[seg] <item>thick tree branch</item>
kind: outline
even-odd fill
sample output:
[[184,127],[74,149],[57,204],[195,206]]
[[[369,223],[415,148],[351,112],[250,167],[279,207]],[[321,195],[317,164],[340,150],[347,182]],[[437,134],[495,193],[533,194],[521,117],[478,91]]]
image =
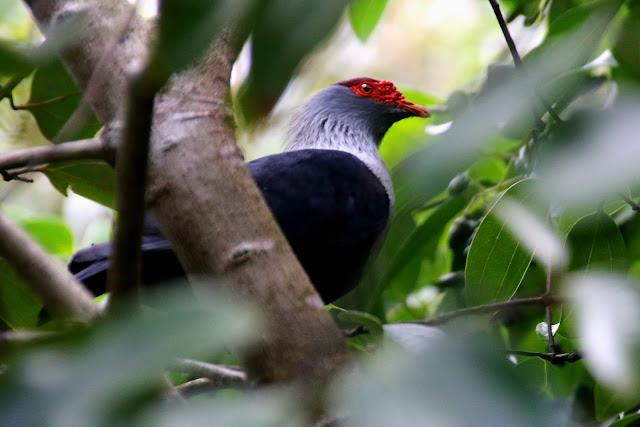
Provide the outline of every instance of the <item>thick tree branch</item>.
[[6,171],[14,169],[44,165],[44,164],[64,161],[90,159],[101,159],[113,164],[113,150],[106,145],[99,137],[89,139],[55,145],[46,145],[33,147],[4,154],[0,154],[0,171]]
[[243,364],[250,378],[259,381],[276,381],[297,378],[323,377],[349,358],[346,344],[339,330],[324,309],[324,305],[282,235],[245,165],[242,154],[235,142],[235,131],[230,111],[223,101],[228,100],[230,71],[241,44],[226,33],[196,66],[171,80],[171,84],[156,101],[150,169],[149,199],[153,210],[165,233],[170,239],[178,256],[191,278],[195,278],[199,290],[205,292],[212,286],[228,287],[262,307],[269,320],[267,340],[261,348],[243,358]]
[[401,322],[404,323],[411,323],[429,326],[433,326],[445,323],[456,318],[473,315],[488,314],[498,311],[515,307],[532,306],[538,305],[547,307],[560,302],[557,298],[546,295],[542,296],[518,299],[513,299],[508,301],[482,305],[453,311],[434,316],[421,321],[411,322]]
[[21,229],[0,215],[0,253],[21,277],[26,280],[31,287],[41,299],[47,311],[58,318],[86,323],[90,321],[99,313],[99,308],[92,302],[92,297],[86,289],[74,279],[72,275],[63,267],[57,263],[36,243]]

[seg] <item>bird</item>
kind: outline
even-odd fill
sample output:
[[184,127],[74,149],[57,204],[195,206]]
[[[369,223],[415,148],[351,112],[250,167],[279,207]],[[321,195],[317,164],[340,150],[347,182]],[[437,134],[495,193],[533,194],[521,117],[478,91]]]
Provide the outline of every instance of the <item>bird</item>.
[[[283,152],[247,162],[247,166],[257,186],[295,254],[323,301],[330,304],[356,287],[370,262],[377,256],[384,240],[393,213],[395,198],[390,174],[379,152],[379,146],[388,129],[397,121],[411,117],[429,118],[430,114],[425,107],[407,100],[391,81],[360,77],[334,83],[315,94],[299,108],[292,118]],[[186,276],[168,241],[151,215],[146,215],[142,240],[142,283],[147,286]],[[68,270],[96,296],[106,292],[106,272],[110,263],[111,243],[102,243],[80,250],[71,259]]]

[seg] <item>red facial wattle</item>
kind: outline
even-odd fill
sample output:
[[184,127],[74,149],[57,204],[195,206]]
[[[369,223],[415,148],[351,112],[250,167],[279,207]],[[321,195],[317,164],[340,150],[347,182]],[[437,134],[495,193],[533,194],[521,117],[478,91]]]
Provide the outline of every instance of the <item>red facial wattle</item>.
[[426,118],[430,117],[430,113],[422,106],[406,100],[403,94],[397,90],[395,86],[392,82],[384,80],[380,81],[375,79],[366,78],[355,78],[337,83],[347,87],[359,96],[369,98],[378,102],[385,103],[394,103],[396,107],[409,113],[414,116]]

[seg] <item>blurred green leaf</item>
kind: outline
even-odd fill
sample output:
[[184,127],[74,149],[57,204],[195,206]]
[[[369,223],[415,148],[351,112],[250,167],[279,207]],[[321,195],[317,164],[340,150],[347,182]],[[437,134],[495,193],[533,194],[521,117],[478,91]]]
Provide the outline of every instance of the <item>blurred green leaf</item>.
[[575,390],[575,385],[590,378],[583,363],[579,362],[560,365],[555,365],[536,357],[526,357],[517,366],[517,370],[522,370],[527,372],[533,383],[540,391],[551,397],[560,398],[571,398]]
[[159,404],[147,411],[137,419],[135,425],[164,427],[179,426],[205,427],[214,424],[218,426],[253,427],[293,427],[307,424],[299,406],[293,404],[298,398],[292,390],[282,390],[275,387],[254,390],[249,394],[240,395],[233,399],[227,398],[190,400],[188,404],[176,406]]
[[584,117],[575,119],[576,128],[571,134],[563,136],[563,145],[549,148],[539,160],[540,191],[551,199],[560,201],[572,209],[593,210],[603,202],[609,202],[616,193],[628,191],[630,184],[637,185],[639,175],[637,166],[640,156],[640,147],[635,142],[640,134],[640,125],[637,119],[640,109],[640,93],[627,88],[614,106],[602,111],[587,113]]
[[162,296],[157,295],[153,306],[161,308],[156,311],[133,310],[104,318],[93,329],[64,335],[47,343],[17,353],[11,363],[11,368],[0,377],[0,425],[48,425],[52,426],[95,425],[97,419],[106,424],[127,424],[124,420],[144,408],[144,403],[149,403],[149,396],[159,393],[163,371],[178,357],[204,357],[241,344],[247,344],[260,334],[255,313],[226,296],[201,296],[196,300],[191,296],[168,292],[165,288]]
[[421,224],[412,231],[401,245],[393,250],[393,255],[385,272],[383,281],[389,281],[416,258],[420,259],[432,257],[436,250],[437,244],[441,237],[445,227],[468,203],[477,191],[475,189],[469,188],[460,194],[451,198],[446,202],[434,210],[432,214]]
[[13,269],[3,258],[0,258],[0,318],[9,326],[13,329],[35,328],[38,323],[38,315],[42,307],[42,303],[40,299]]
[[596,270],[613,272],[625,270],[627,264],[624,241],[618,227],[613,220],[603,210],[581,218],[571,229],[567,237],[567,243],[571,249],[571,261],[569,266],[571,270],[582,270],[589,272]]
[[510,11],[508,21],[514,20],[517,16],[522,15],[526,18],[525,23],[527,24],[531,24],[539,14],[540,2],[535,0],[501,0],[500,4],[505,7]]
[[617,394],[616,398],[607,397],[596,403],[596,414],[600,420],[602,414],[608,414],[612,405],[617,408],[622,402],[629,407],[640,400],[640,390],[637,386],[640,375],[640,361],[637,357],[640,346],[640,333],[637,326],[640,322],[640,293],[638,283],[633,282],[622,276],[605,272],[593,273],[578,272],[569,277],[564,287],[569,299],[575,306],[576,330],[582,351],[586,356],[584,362],[600,385]]
[[0,75],[12,75],[16,74],[21,75],[27,75],[34,69],[34,65],[26,53],[21,50],[16,44],[8,42],[9,41],[0,40]]
[[533,256],[531,251],[527,250],[513,235],[506,227],[503,221],[495,216],[495,212],[507,199],[525,206],[536,204],[536,199],[529,180],[523,180],[511,186],[501,197],[491,209],[480,225],[469,250],[465,272],[465,287],[468,305],[472,306],[508,300],[515,294],[528,269]]
[[[596,417],[599,421],[604,421],[611,418],[640,404],[640,400],[635,402],[629,399],[622,393],[609,390],[600,384],[596,384],[594,394]],[[615,425],[615,423],[610,425]]]
[[[568,268],[573,271],[580,271],[586,274],[596,271],[613,273],[625,271],[627,266],[625,243],[618,227],[612,219],[604,211],[600,210],[592,214],[585,216],[576,222],[567,235],[567,244],[571,251],[571,260]],[[564,335],[570,337],[576,337],[575,310],[571,306],[564,308],[562,322]]]
[[[47,139],[52,140],[64,125],[78,106],[82,96],[77,86],[64,67],[60,59],[36,68],[33,79],[29,104],[34,106],[28,109],[33,115],[42,133]],[[84,126],[78,130],[74,137],[79,139],[92,138],[102,125],[92,113]]]
[[115,172],[112,167],[102,161],[84,160],[82,161],[62,162],[49,165],[42,171],[49,179],[52,185],[65,196],[67,195],[67,189],[70,188],[76,193],[111,208],[115,207]]
[[386,7],[388,0],[355,0],[350,3],[349,11],[349,15],[351,26],[357,36],[362,42],[366,41],[376,27]]
[[606,35],[609,25],[626,0],[597,0],[567,10],[550,23],[547,36],[542,44],[532,50],[524,59],[525,64],[537,68],[539,73],[543,73],[542,77],[556,77],[551,70],[552,66],[548,67],[543,64],[549,60],[549,54],[562,45],[571,46],[571,49],[562,49],[564,53],[563,57],[555,56],[555,60],[562,63],[561,68],[574,69],[585,64],[599,52],[601,39]]
[[609,427],[624,427],[638,425],[639,422],[640,424],[640,414],[636,413],[636,414],[627,415],[625,416],[621,419],[613,422],[614,423],[609,424]]
[[618,68],[614,71],[617,73],[622,72],[627,77],[639,82],[640,80],[640,49],[638,48],[640,37],[640,7],[636,6],[630,6],[629,11],[620,25],[612,48],[612,52],[618,63]]
[[197,59],[208,49],[212,42],[230,23],[234,23],[235,36],[239,38],[235,43],[243,43],[242,37],[246,36],[250,25],[250,19],[258,6],[264,2],[260,0],[220,0],[212,1],[190,0],[169,0],[160,2],[158,48],[156,52],[155,62],[151,68],[158,79],[165,80],[172,72],[182,69]]
[[344,390],[334,396],[334,404],[346,410],[350,415],[342,421],[345,426],[387,427],[392,425],[443,426],[481,425],[486,426],[535,426],[564,424],[552,419],[552,413],[536,393],[532,392],[528,377],[515,370],[501,352],[493,353],[480,349],[472,343],[452,342],[445,338],[437,338],[437,345],[424,345],[412,349],[415,353],[384,353],[365,366],[363,375],[344,378],[339,384]]
[[265,3],[257,17],[251,41],[251,69],[247,80],[239,90],[237,105],[243,118],[249,123],[269,113],[281,95],[295,71],[305,58],[336,26],[347,4],[346,0],[328,0],[321,2],[313,0],[273,0]]
[[[42,303],[39,297],[32,291],[30,286],[24,282],[22,278],[4,259],[0,258],[0,318],[13,329],[32,328],[38,326],[38,315],[42,307]],[[70,255],[73,250],[73,235],[65,223],[59,219],[17,215],[9,214],[14,217],[17,223],[49,253],[53,255]]]
[[[561,234],[568,234],[571,229],[583,218],[597,213],[597,209],[589,210],[577,210],[565,209],[558,220],[558,227]],[[607,215],[612,215],[617,212],[625,206],[627,203],[621,200],[616,200],[605,204],[600,207]]]
[[55,255],[70,255],[73,251],[73,236],[70,229],[62,220],[50,218],[32,218],[21,221],[20,225],[49,253]]
[[507,164],[503,158],[496,156],[485,156],[478,159],[469,169],[469,174],[471,178],[481,183],[495,185],[502,181],[505,177],[507,170]]

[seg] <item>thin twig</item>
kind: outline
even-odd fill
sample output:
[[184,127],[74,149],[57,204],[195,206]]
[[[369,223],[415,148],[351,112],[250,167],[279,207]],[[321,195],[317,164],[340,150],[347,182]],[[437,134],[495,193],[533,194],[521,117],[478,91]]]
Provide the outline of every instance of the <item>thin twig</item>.
[[192,377],[201,377],[206,378],[210,381],[212,385],[218,388],[237,387],[245,386],[247,382],[246,374],[240,368],[223,365],[218,365],[190,359],[179,359],[176,364],[176,369]]
[[10,93],[7,97],[9,100],[11,108],[16,111],[21,110],[27,110],[40,108],[66,99],[83,93],[80,91],[75,91],[70,93],[49,99],[41,102],[24,104],[20,105],[15,105],[13,97]]
[[175,386],[176,391],[183,396],[187,396],[194,395],[207,392],[213,392],[219,390],[212,381],[207,378],[199,378],[194,380]]
[[570,363],[579,361],[583,358],[582,354],[577,351],[566,353],[542,353],[525,351],[519,350],[508,349],[504,351],[508,354],[524,356],[529,357],[537,357],[551,362],[557,364],[568,362]]
[[347,330],[343,330],[343,336],[346,338],[350,338],[357,337],[357,336],[369,334],[370,331],[365,327],[361,325],[357,327],[356,328]]
[[0,155],[0,171],[7,171],[20,168],[29,168],[55,162],[74,160],[91,159],[99,159],[107,161],[111,160],[113,156],[113,151],[98,137],[95,138],[82,140],[54,145],[46,145],[28,148]]
[[623,199],[634,211],[639,212],[640,212],[640,205],[634,201],[634,200],[627,196],[623,193],[619,193],[619,194]]
[[[547,327],[548,345],[549,353],[556,353],[556,349],[555,342],[552,325],[552,319],[551,306],[548,305],[545,307],[545,311]],[[551,297],[552,268],[550,260],[549,261],[546,266],[546,295]]]
[[0,350],[8,345],[12,345],[29,343],[49,338],[57,334],[55,332],[45,331],[38,331],[18,330],[13,331],[8,331],[0,332]]
[[421,321],[403,322],[401,323],[410,323],[431,326],[442,324],[459,317],[474,315],[491,313],[502,310],[516,307],[533,306],[537,305],[542,306],[549,306],[561,302],[557,298],[546,295],[541,296],[517,299],[513,299],[508,301],[488,304],[466,308],[445,313],[425,319]]
[[61,265],[54,260],[34,241],[21,229],[0,215],[0,253],[9,263],[17,274],[21,276],[39,296],[48,312],[59,318],[86,323],[90,321],[99,313],[99,308],[93,303],[91,294]]
[[[504,18],[500,10],[500,6],[496,0],[489,0],[495,15],[498,21],[508,47],[516,67],[520,72],[525,72],[526,70]],[[539,94],[535,94],[553,119],[558,123],[562,123],[563,121],[559,116],[551,104],[550,104]]]

